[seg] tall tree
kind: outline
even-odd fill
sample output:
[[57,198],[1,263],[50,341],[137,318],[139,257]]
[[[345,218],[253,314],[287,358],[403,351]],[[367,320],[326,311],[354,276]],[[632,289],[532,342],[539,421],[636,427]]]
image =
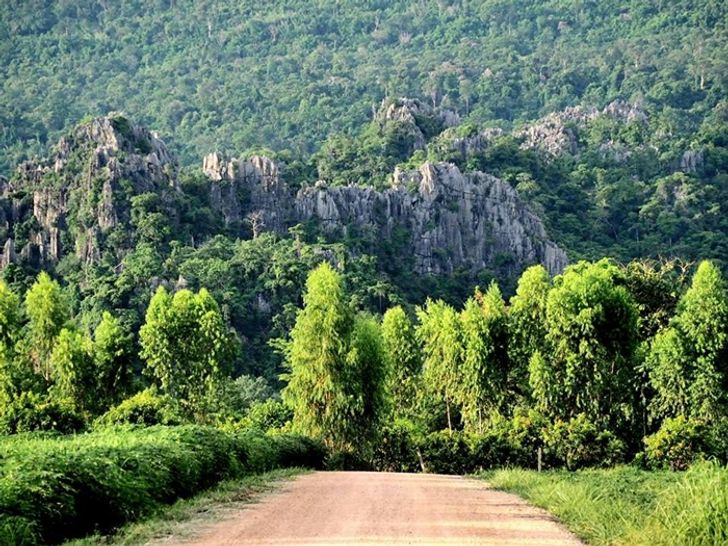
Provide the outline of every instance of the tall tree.
[[27,350],[35,372],[41,374],[46,381],[50,381],[52,373],[49,358],[54,347],[56,338],[70,317],[68,306],[58,282],[54,280],[45,272],[41,272],[36,281],[27,292],[25,300],[25,308],[28,319],[27,330]]
[[537,403],[551,416],[569,419],[583,412],[594,422],[607,426],[625,425],[625,420],[633,418],[633,404],[636,397],[634,354],[638,339],[636,306],[622,282],[621,271],[606,259],[595,263],[581,262],[567,268],[563,275],[556,277],[547,301],[547,350],[532,357],[531,383]]
[[420,352],[415,333],[414,325],[400,305],[385,311],[382,322],[382,335],[388,370],[388,393],[391,399],[391,409],[394,418],[411,418],[415,409],[418,379],[422,364]]
[[311,272],[307,278],[303,308],[298,311],[289,342],[285,345],[286,361],[291,372],[281,377],[289,382],[282,392],[284,400],[294,411],[293,426],[302,433],[323,438],[329,446],[339,449],[348,449],[360,444],[361,425],[366,421],[365,398],[371,394],[366,392],[360,365],[371,357],[372,345],[368,330],[358,330],[356,350],[351,351],[355,320],[345,297],[342,277],[326,261]]
[[[360,408],[353,414],[352,443],[358,443],[359,449],[367,447],[367,440],[373,436],[386,404],[385,394],[386,368],[386,359],[384,351],[380,324],[370,315],[362,314],[356,318],[352,334],[349,351],[347,357],[347,372],[349,376],[349,382],[357,386],[355,394],[361,397]],[[358,437],[360,442],[355,442]]]
[[464,423],[467,428],[482,432],[485,414],[501,410],[508,395],[507,317],[505,304],[498,286],[494,281],[484,295],[477,291],[474,297],[469,299],[460,315],[462,342],[462,377],[458,391]]
[[188,290],[181,290],[171,297],[164,288],[160,287],[151,300],[147,311],[145,324],[140,328],[141,356],[147,363],[147,371],[156,381],[163,391],[187,403],[192,411],[196,411],[209,401],[209,397],[217,391],[220,380],[229,373],[238,349],[237,337],[226,325],[215,301],[206,290],[202,289],[196,294]]
[[80,411],[89,410],[96,405],[96,380],[93,367],[93,349],[91,340],[73,328],[63,328],[58,335],[52,352],[49,359],[52,372],[53,385],[51,391],[53,397],[62,403],[66,403]]
[[14,360],[14,346],[20,332],[21,323],[20,319],[21,311],[19,298],[7,285],[4,281],[0,280],[0,416],[16,392],[19,382],[17,376],[17,371]]
[[535,352],[543,352],[547,333],[546,319],[547,315],[547,303],[548,295],[551,285],[549,274],[543,266],[537,265],[525,270],[518,282],[516,293],[510,300],[509,313],[509,356],[512,368],[513,387],[523,394],[528,391],[528,372],[529,362]]
[[668,328],[657,334],[651,346],[647,361],[651,384],[657,392],[651,406],[656,417],[680,416],[711,419],[728,415],[728,366],[728,293],[725,280],[719,269],[709,261],[702,261],[693,277],[691,285],[678,304],[677,313]]
[[125,329],[119,320],[108,312],[104,312],[101,320],[94,331],[94,340],[93,347],[98,403],[105,405],[111,405],[121,400],[128,392],[130,385],[132,373],[132,361],[133,351],[131,334]]
[[423,349],[423,380],[426,391],[444,402],[446,409],[448,427],[451,431],[453,427],[452,411],[453,402],[457,402],[462,358],[462,345],[461,330],[457,312],[450,306],[440,300],[436,301],[428,300],[423,308],[418,309],[417,313],[419,324],[416,330],[417,338]]

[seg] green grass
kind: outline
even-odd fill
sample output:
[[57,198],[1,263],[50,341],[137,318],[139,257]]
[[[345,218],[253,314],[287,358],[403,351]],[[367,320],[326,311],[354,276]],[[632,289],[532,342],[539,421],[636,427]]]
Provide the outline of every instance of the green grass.
[[662,471],[647,471],[625,466],[605,470],[561,471],[538,472],[522,470],[501,470],[482,475],[495,488],[515,493],[558,517],[569,529],[591,545],[632,545],[636,546],[687,545],[694,546],[728,544],[728,468],[712,463],[698,463],[685,473]]
[[200,526],[222,518],[232,510],[254,501],[257,495],[275,489],[279,482],[293,477],[308,471],[300,468],[287,468],[245,477],[241,479],[224,481],[212,489],[188,499],[180,500],[172,505],[161,507],[149,517],[137,522],[126,525],[110,536],[97,534],[81,539],[66,542],[63,546],[91,546],[100,544],[118,546],[142,544],[169,536],[184,537],[194,533]]

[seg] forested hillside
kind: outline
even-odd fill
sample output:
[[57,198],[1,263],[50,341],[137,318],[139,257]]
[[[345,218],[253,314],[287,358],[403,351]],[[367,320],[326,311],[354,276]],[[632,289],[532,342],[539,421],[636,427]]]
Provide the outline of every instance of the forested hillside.
[[0,108],[0,173],[6,173],[22,158],[38,153],[86,116],[122,110],[168,137],[186,165],[195,164],[204,153],[216,149],[237,153],[256,146],[310,154],[330,133],[355,131],[384,97],[419,96],[458,111],[471,122],[495,122],[506,127],[581,103],[602,107],[615,99],[642,101],[672,132],[691,134],[727,91],[726,6],[721,0],[629,1],[496,0],[382,1],[259,2],[167,0],[117,2],[99,1],[8,0],[0,14],[0,70],[3,98]]

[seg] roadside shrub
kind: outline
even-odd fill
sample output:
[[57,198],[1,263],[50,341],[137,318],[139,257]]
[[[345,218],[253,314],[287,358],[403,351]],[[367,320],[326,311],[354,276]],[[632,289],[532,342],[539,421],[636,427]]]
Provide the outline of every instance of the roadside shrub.
[[352,450],[337,450],[329,453],[326,459],[325,466],[326,470],[335,471],[368,471],[373,469],[371,461],[367,459],[357,452]]
[[693,461],[708,454],[710,450],[708,439],[709,435],[705,422],[693,419],[686,419],[683,415],[678,417],[666,419],[656,433],[645,438],[645,460],[648,466],[654,468],[668,468],[672,470],[686,470]]
[[240,427],[246,429],[254,429],[266,432],[270,430],[279,430],[284,428],[291,420],[293,416],[292,410],[282,402],[278,400],[270,399],[265,401],[252,404],[246,416],[240,422]]
[[558,421],[544,431],[544,439],[546,447],[552,456],[569,470],[597,466],[606,467],[618,464],[624,460],[626,449],[625,444],[609,431],[601,430],[587,418],[585,414],[581,414],[567,422]]
[[488,430],[484,434],[471,436],[470,441],[471,452],[470,471],[479,470],[486,470],[499,467],[510,466],[525,466],[528,462],[528,453],[514,437],[512,428],[508,422]]
[[229,434],[211,427],[188,425],[175,427],[155,426],[145,428],[109,427],[96,432],[70,437],[52,437],[34,434],[5,437],[0,442],[0,544],[33,543],[41,542],[56,543],[94,531],[103,532],[148,513],[158,505],[191,495],[224,479],[290,464],[323,463],[321,445],[299,437],[271,437],[260,434]]
[[373,451],[372,465],[376,470],[390,472],[415,472],[420,470],[420,466],[417,451],[418,447],[416,440],[417,432],[413,424],[408,421],[398,420],[393,425],[380,429],[379,436]]
[[0,420],[0,431],[9,434],[38,431],[55,431],[63,433],[77,432],[83,429],[85,425],[85,419],[69,405],[42,395],[32,392],[24,392],[8,405]]
[[168,396],[158,394],[155,388],[148,388],[123,401],[118,405],[110,409],[96,420],[96,425],[121,425],[125,424],[151,426],[156,425],[177,425],[183,422],[178,406],[174,399]]
[[421,451],[425,467],[430,472],[444,474],[463,474],[473,469],[471,452],[464,433],[457,431],[439,431],[427,435],[421,445]]
[[701,461],[692,465],[681,477],[682,478],[660,493],[651,513],[624,543],[629,544],[643,543],[652,545],[687,544],[694,546],[709,546],[728,543],[728,469],[714,462]]

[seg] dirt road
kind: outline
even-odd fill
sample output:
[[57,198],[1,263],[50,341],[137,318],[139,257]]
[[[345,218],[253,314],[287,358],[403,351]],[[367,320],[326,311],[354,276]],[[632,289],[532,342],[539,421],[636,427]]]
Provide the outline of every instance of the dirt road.
[[484,482],[452,476],[356,472],[317,472],[299,477],[230,518],[210,525],[180,544],[193,544],[209,546],[234,545],[313,545],[460,544],[539,546],[582,544],[556,523],[548,514],[527,504],[516,496],[488,489]]

